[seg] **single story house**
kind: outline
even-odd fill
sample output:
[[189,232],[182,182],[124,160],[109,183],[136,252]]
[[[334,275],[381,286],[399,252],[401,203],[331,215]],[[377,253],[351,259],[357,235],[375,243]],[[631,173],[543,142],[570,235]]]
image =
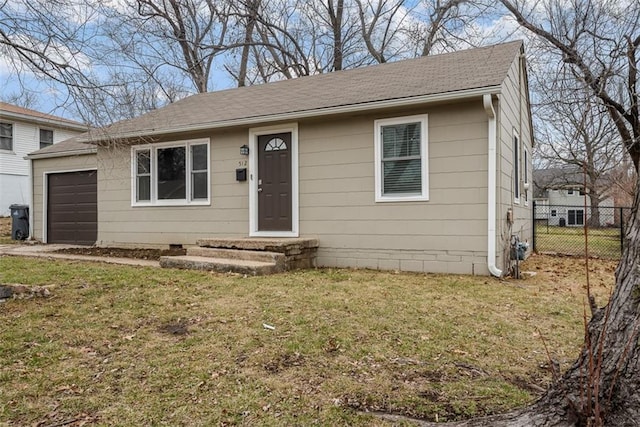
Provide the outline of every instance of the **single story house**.
[[[62,147],[33,153],[33,237],[45,242],[72,241],[87,224],[82,218],[59,218],[79,197],[73,187],[95,188],[95,244],[111,247],[193,245],[202,238],[288,239],[313,238],[318,244],[314,265],[501,276],[509,266],[509,241],[515,233],[523,242],[531,239],[532,228],[530,199],[532,130],[523,43],[515,42],[265,84],[195,95],[133,119],[90,132]],[[80,242],[93,243],[93,236]]]

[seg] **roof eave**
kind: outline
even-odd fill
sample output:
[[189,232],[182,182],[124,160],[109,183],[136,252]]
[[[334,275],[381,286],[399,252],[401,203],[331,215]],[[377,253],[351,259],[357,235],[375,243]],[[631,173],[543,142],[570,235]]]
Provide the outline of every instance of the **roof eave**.
[[8,111],[1,111],[0,116],[5,117],[16,120],[30,122],[35,122],[33,123],[48,125],[54,127],[75,130],[85,132],[89,129],[89,126],[79,123],[75,123],[64,120],[59,120],[51,119],[40,117],[24,114]]
[[93,148],[89,148],[72,150],[57,152],[50,153],[32,154],[25,156],[25,159],[32,160],[45,159],[50,158],[67,157],[77,155],[84,155],[93,154],[97,153],[97,148],[95,147]]
[[386,108],[392,108],[447,101],[462,100],[479,97],[485,94],[499,94],[501,90],[501,84],[491,86],[434,94],[395,99],[375,101],[364,103],[355,104],[276,114],[202,123],[194,125],[181,126],[156,130],[152,129],[109,135],[102,138],[81,138],[78,142],[92,142],[119,139],[139,138],[177,133],[201,131],[219,128],[263,124],[274,122],[294,120],[313,117],[318,117],[337,114],[344,114]]

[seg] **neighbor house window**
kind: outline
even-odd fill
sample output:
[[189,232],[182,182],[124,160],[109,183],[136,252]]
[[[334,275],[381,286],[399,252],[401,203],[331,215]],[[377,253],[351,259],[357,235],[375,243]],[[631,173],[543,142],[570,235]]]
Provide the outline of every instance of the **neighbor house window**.
[[207,204],[209,200],[209,141],[200,139],[174,143],[160,144],[152,146],[134,147],[132,153],[133,164],[132,177],[132,199],[134,205],[169,205],[192,204]]
[[557,215],[557,211],[555,210],[551,210],[551,217],[556,217]]
[[7,150],[13,150],[13,124],[9,123],[4,123],[0,122],[0,149]]
[[40,149],[53,145],[53,130],[41,129],[39,130],[40,144]]
[[519,204],[520,194],[520,163],[519,165],[520,157],[520,145],[519,136],[514,129],[513,144],[513,169],[514,201]]
[[568,195],[572,195],[574,194],[574,190],[573,189],[569,189],[567,192]]
[[569,209],[567,213],[568,213],[568,225],[573,226],[577,226],[584,225],[584,210],[580,209],[574,210]]
[[375,121],[375,157],[376,201],[395,201],[428,200],[428,154],[427,131],[427,115],[406,117]]

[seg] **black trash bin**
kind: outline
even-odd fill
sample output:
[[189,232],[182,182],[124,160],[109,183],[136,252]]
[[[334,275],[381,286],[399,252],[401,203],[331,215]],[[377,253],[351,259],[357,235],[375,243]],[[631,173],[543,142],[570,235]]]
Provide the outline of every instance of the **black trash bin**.
[[12,236],[11,234],[13,240],[25,240],[29,235],[29,205],[24,205],[12,204],[10,208],[12,220]]

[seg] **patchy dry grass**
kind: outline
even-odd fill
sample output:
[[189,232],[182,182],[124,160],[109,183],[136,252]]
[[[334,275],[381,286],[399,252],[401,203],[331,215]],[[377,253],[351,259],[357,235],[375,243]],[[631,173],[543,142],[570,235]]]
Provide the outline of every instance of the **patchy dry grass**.
[[0,217],[0,244],[4,244],[15,243],[15,241],[11,240],[12,221],[10,216],[6,217]]
[[[394,274],[384,272],[320,269],[257,278],[209,273],[0,257],[0,282],[52,286],[52,298],[6,301],[0,308],[0,422],[9,426],[73,422],[112,425],[388,425],[383,421],[359,414],[358,410],[379,410],[431,419],[448,420],[498,412],[531,402],[550,379],[540,329],[555,359],[564,367],[577,356],[582,337],[583,281],[578,259],[535,256],[522,268],[539,274],[521,281],[501,281],[489,278],[445,275]],[[613,263],[592,261],[594,290],[603,304],[613,281]],[[275,326],[275,330],[264,329],[263,324]]]

